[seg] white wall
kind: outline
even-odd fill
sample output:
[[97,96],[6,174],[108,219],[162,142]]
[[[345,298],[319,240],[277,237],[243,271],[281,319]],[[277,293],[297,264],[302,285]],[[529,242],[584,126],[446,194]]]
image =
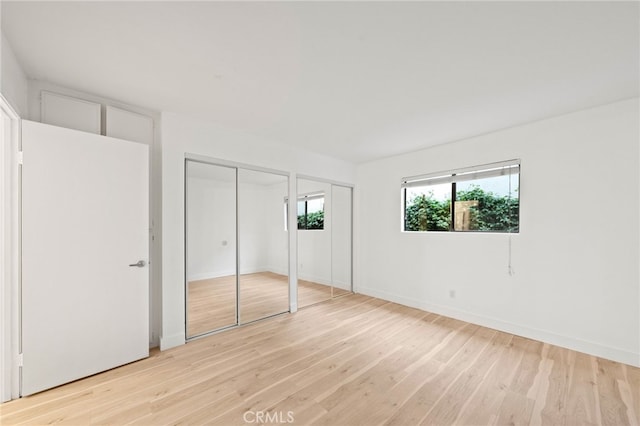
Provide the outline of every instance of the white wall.
[[11,46],[3,33],[1,33],[0,58],[0,91],[5,98],[10,104],[17,114],[26,119],[28,112],[28,80],[26,75],[20,65]]
[[[359,292],[371,295],[634,365],[640,365],[639,246],[639,102],[636,98],[417,152],[358,166],[357,180],[359,209],[358,248]],[[513,277],[508,274],[509,239],[507,235],[448,233],[401,233],[401,177],[513,159],[522,159],[520,233],[512,237]],[[456,298],[449,298],[449,290],[456,290]]]
[[[288,172],[291,174],[290,189],[295,190],[295,179],[296,173],[350,183],[355,182],[355,168],[352,164],[307,151],[294,149],[284,145],[258,138],[246,132],[222,128],[210,123],[172,113],[162,113],[162,179],[163,263],[162,267],[163,279],[162,301],[163,307],[161,348],[164,349],[185,343],[184,288],[184,264],[181,260],[184,254],[184,163],[185,153],[189,153]],[[293,244],[290,249],[289,260],[292,265],[296,265],[296,248]],[[290,279],[295,280],[295,269]]]

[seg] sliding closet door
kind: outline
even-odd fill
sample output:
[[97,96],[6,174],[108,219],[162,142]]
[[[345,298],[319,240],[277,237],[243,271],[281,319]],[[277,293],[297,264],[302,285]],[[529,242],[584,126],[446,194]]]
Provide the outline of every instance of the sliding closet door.
[[244,169],[238,169],[238,214],[239,256],[239,323],[246,323],[289,311],[288,242],[288,234],[286,228],[286,207],[285,203],[288,193],[288,176]]
[[298,193],[297,197],[298,237],[298,306],[303,307],[331,299],[332,295],[331,258],[332,212],[331,205],[331,184],[314,180],[299,178],[297,182]]
[[237,281],[236,220],[237,216],[236,199],[236,169],[187,160],[185,165],[186,247],[186,297],[187,301],[186,324],[186,335],[190,338],[237,324]]
[[352,292],[352,188],[312,179],[300,178],[297,181],[298,192],[297,197],[298,231],[298,307],[304,307]]

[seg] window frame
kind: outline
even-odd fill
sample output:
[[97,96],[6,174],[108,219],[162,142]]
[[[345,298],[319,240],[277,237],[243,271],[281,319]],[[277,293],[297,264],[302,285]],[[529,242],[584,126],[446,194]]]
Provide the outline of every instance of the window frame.
[[[401,233],[432,233],[436,232],[447,233],[481,233],[498,234],[502,233],[511,235],[520,233],[520,189],[521,159],[514,159],[469,167],[402,178],[401,183]],[[456,223],[455,213],[456,209],[457,183],[481,180],[486,178],[517,175],[518,179],[518,187],[509,193],[511,198],[515,192],[518,201],[517,208],[517,225],[516,229],[486,230],[473,230],[455,229]],[[407,189],[415,187],[424,187],[449,184],[451,188],[451,196],[449,210],[449,230],[407,230]]]

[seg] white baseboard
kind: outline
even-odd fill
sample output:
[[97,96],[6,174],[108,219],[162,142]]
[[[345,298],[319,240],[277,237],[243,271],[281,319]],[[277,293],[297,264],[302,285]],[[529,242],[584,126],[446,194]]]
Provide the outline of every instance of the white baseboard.
[[640,354],[583,340],[517,324],[503,321],[495,318],[479,315],[466,311],[421,301],[374,289],[358,287],[358,293],[426,311],[501,331],[547,343],[633,366],[640,367]]

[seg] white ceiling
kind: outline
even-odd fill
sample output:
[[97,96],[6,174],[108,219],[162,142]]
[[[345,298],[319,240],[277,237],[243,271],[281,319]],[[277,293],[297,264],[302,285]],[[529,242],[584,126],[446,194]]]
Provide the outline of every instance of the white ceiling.
[[28,76],[148,108],[192,115],[278,141],[355,162],[362,162],[639,95],[639,4],[635,2],[291,2],[2,2],[2,28]]

